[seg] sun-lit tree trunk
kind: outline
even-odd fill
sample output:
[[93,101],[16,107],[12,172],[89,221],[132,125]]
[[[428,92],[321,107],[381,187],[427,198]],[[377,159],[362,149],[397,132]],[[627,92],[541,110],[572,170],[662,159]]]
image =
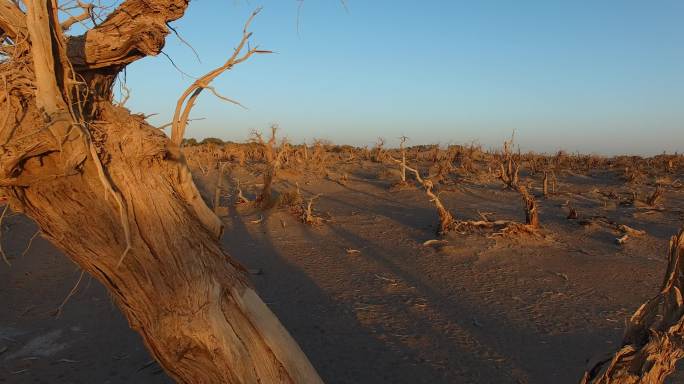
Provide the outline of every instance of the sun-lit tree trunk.
[[405,142],[409,139],[405,136],[400,137],[400,150],[402,158],[401,159],[401,166],[400,173],[401,181],[402,183],[406,183],[406,157]]
[[244,269],[220,249],[221,222],[199,196],[179,147],[141,117],[112,104],[112,86],[117,74],[135,60],[160,53],[169,30],[167,23],[181,17],[188,6],[188,0],[126,0],[102,23],[81,36],[65,38],[57,18],[56,4],[51,0],[26,0],[26,14],[10,0],[0,0],[0,30],[3,58],[0,66],[0,186],[12,209],[23,212],[36,221],[45,235],[75,262],[105,285],[133,328],[141,334],[149,350],[173,379],[185,383],[317,383],[321,379],[290,335],[252,289]]
[[597,361],[586,372],[581,380],[581,384],[633,384],[637,383],[656,384],[663,384],[667,376],[674,372],[677,361],[684,358],[684,301],[682,297],[684,286],[684,229],[671,238],[667,269],[661,290],[657,295],[640,306],[628,322],[622,345],[618,351]]

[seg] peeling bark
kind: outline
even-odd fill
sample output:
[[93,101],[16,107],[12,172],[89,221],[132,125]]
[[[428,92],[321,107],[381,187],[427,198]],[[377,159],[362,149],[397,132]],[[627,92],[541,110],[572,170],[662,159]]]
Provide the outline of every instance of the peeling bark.
[[[0,62],[0,109],[7,112],[0,134],[0,190],[13,208],[33,218],[47,238],[86,271],[104,284],[134,329],[140,333],[149,350],[171,377],[183,383],[317,383],[322,382],[301,349],[254,291],[244,269],[223,251],[218,240],[224,226],[200,197],[178,145],[139,116],[111,103],[111,85],[117,73],[127,64],[146,55],[158,53],[168,32],[165,23],[183,16],[188,1],[127,0],[105,22],[78,38],[64,38],[52,0],[27,1],[28,15],[20,14],[0,0],[0,29],[17,37],[24,33],[16,20],[24,20],[30,43],[15,47],[9,60]],[[73,50],[80,43],[79,52]]]
[[137,60],[145,57],[159,54],[164,47],[166,35],[171,31],[166,24],[182,17],[189,4],[189,0],[127,0],[110,14],[103,23],[91,29],[81,36],[73,37],[68,40],[68,55],[75,68],[80,71],[99,69],[120,69]]
[[10,0],[0,0],[0,35],[6,34],[15,39],[20,38],[27,35],[25,16],[23,12]]
[[518,190],[522,197],[525,213],[526,219],[524,223],[532,228],[536,229],[540,228],[539,218],[538,213],[538,206],[535,199],[533,195],[530,194],[525,186],[518,186]]

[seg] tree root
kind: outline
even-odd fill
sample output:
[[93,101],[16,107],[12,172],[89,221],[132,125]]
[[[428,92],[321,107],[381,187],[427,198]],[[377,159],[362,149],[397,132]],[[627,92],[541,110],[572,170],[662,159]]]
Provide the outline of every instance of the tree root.
[[615,240],[616,242],[621,245],[625,243],[629,239],[632,237],[639,237],[644,235],[647,233],[644,231],[635,229],[623,224],[624,225],[617,225],[617,229],[623,233],[623,235]]
[[530,236],[541,238],[547,238],[547,235],[543,232],[541,228],[509,220],[498,220],[494,221],[484,220],[479,220],[477,221],[459,221],[455,223],[454,230],[462,234],[475,231],[493,231],[493,233],[488,236],[492,238],[501,237]]

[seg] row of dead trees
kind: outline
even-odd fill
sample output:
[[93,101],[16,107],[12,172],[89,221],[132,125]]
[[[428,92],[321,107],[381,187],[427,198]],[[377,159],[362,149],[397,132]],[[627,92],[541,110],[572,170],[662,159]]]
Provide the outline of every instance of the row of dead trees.
[[540,228],[538,206],[536,200],[526,187],[519,184],[519,165],[514,161],[510,148],[512,141],[504,143],[503,160],[500,165],[500,177],[506,187],[517,190],[522,197],[525,214],[525,222],[523,226],[514,222],[504,221],[490,221],[485,217],[478,221],[467,221],[457,220],[444,205],[435,189],[434,179],[442,176],[441,172],[424,178],[417,169],[408,165],[405,146],[408,137],[402,136],[400,140],[400,159],[397,159],[386,153],[385,158],[399,166],[400,180],[393,188],[401,188],[409,186],[407,179],[407,171],[413,174],[417,183],[423,188],[429,200],[436,208],[439,219],[437,234],[444,235],[456,229],[476,228],[491,228],[504,226],[506,231],[523,229],[528,233],[536,233]]
[[[308,146],[304,145],[299,148],[293,148],[285,137],[278,143],[277,135],[278,129],[277,125],[272,125],[268,139],[264,139],[261,132],[253,131],[249,142],[257,147],[250,146],[253,152],[249,157],[253,159],[262,159],[259,162],[262,181],[261,187],[255,198],[251,200],[245,196],[240,180],[236,179],[234,191],[235,195],[235,205],[241,205],[246,204],[258,208],[267,209],[276,205],[289,208],[303,223],[311,225],[319,224],[324,220],[313,212],[313,204],[319,198],[320,194],[305,199],[298,184],[294,190],[281,192],[277,196],[273,190],[273,185],[277,178],[278,172],[291,162],[292,157],[301,154],[303,159],[309,160],[309,155],[312,163],[319,164],[325,164],[325,153],[322,149],[322,144],[315,143],[310,156]],[[227,175],[227,170],[231,165],[230,161],[223,161],[214,159],[217,173],[213,205],[215,214],[221,215],[224,208],[222,204],[222,197],[226,194],[224,180]],[[196,159],[198,152],[193,150],[189,156]],[[244,150],[237,152],[244,154]],[[239,165],[244,165],[240,160]]]
[[[628,321],[622,345],[616,353],[593,360],[581,380],[581,384],[611,384],[644,383],[661,384],[675,369],[677,361],[684,357],[684,301],[681,293],[684,288],[684,229],[670,239],[667,270],[660,292],[640,307]],[[500,169],[500,178],[506,188],[517,190],[522,197],[525,213],[525,226],[508,222],[498,223],[505,225],[507,230],[536,233],[540,227],[537,202],[525,186],[520,185],[519,174],[520,166],[514,159],[511,149],[512,140],[505,142]],[[413,173],[417,182],[424,188],[426,194],[437,210],[439,218],[438,234],[443,235],[454,229],[466,226],[491,228],[497,223],[487,220],[464,222],[455,220],[434,191],[434,185],[430,179],[421,177],[420,172],[407,164],[404,146],[406,138],[401,137],[401,159],[386,156],[392,162],[399,165],[402,185],[407,184],[406,171]],[[654,206],[662,195],[662,188],[658,187],[647,200],[647,204]],[[623,225],[624,238],[631,235],[639,235],[643,233]],[[545,171],[543,185],[544,196],[548,195],[548,173]],[[571,208],[570,218],[577,219],[577,213]]]
[[[409,140],[403,135],[400,139],[400,153],[401,159],[395,159],[391,154],[383,152],[381,145],[385,142],[380,141],[375,151],[376,157],[391,161],[399,165],[400,175],[400,180],[395,187],[410,187],[407,177],[408,172],[413,174],[417,183],[425,192],[429,200],[437,210],[439,218],[438,234],[443,235],[459,227],[474,225],[480,227],[492,226],[496,224],[501,225],[502,221],[494,222],[489,225],[486,220],[474,222],[458,222],[445,207],[435,190],[434,179],[444,177],[439,170],[437,174],[423,178],[418,170],[408,165],[405,143]],[[273,198],[272,185],[278,171],[283,165],[283,159],[287,159],[294,150],[284,138],[278,146],[277,141],[277,126],[273,125],[271,129],[270,137],[266,140],[260,132],[253,132],[251,142],[257,144],[260,150],[264,168],[261,172],[263,180],[262,187],[256,198],[251,203],[262,208],[271,206],[274,202]],[[503,159],[500,164],[500,178],[506,187],[518,191],[522,197],[526,220],[525,225],[529,232],[540,228],[537,202],[533,195],[529,193],[527,188],[519,184],[519,175],[520,166],[514,159],[511,150],[512,140],[504,143]],[[219,209],[225,162],[218,162],[216,166],[218,170],[218,178],[214,200],[215,211]],[[244,195],[238,181],[236,194],[238,203],[250,202]],[[545,176],[544,183],[544,194],[547,195],[547,181]],[[309,213],[313,199],[308,203]],[[311,223],[312,219],[303,221]],[[306,212],[306,208],[300,210]]]
[[[216,77],[264,51],[249,42],[252,35],[248,28],[258,11],[252,14],[245,26],[240,40],[222,65],[193,81],[177,100],[170,137],[114,100],[114,85],[128,65],[143,58],[160,54],[170,30],[170,23],[184,16],[189,0],[123,0],[108,8],[102,18],[95,14],[93,3],[69,2],[76,9],[62,10],[64,3],[53,0],[0,0],[0,187],[13,212],[23,212],[37,223],[42,234],[79,266],[105,286],[131,326],[140,334],[147,348],[171,378],[184,383],[322,383],[320,377],[298,345],[252,287],[245,269],[223,250],[220,240],[224,225],[200,196],[181,148],[192,107],[205,90],[222,98],[210,84]],[[78,21],[83,34],[65,32]]]
[[[247,21],[240,40],[222,65],[193,81],[177,100],[170,137],[114,101],[114,85],[127,66],[143,58],[161,54],[170,23],[183,17],[189,4],[188,0],[127,0],[118,2],[105,17],[96,17],[92,4],[77,2],[77,12],[65,12],[56,0],[0,0],[0,173],[0,187],[12,210],[33,218],[46,238],[106,287],[132,327],[140,334],[152,355],[173,379],[186,383],[318,383],[323,382],[301,349],[250,285],[246,271],[221,248],[220,239],[224,225],[202,199],[192,177],[184,153],[180,150],[192,109],[202,92],[208,91],[229,102],[235,102],[218,94],[211,84],[214,79],[257,54],[269,53],[250,43],[249,27],[257,11]],[[605,383],[662,382],[682,353],[682,233],[671,242],[670,264],[661,294],[645,305],[633,316],[623,349],[588,373],[584,381]],[[269,200],[270,185],[293,150],[275,150],[275,138],[254,145],[268,161],[260,200]],[[637,158],[615,164],[644,173],[655,167],[672,172],[682,165],[681,156],[646,164]],[[445,230],[455,221],[441,203],[430,178],[422,179],[416,169],[415,176],[439,212]],[[558,156],[557,166],[591,163],[574,157]],[[428,152],[435,164],[446,159],[438,147]],[[76,23],[82,24],[82,35],[66,33]],[[368,155],[368,150],[346,152],[350,158]],[[386,152],[379,145],[374,157],[381,162]],[[294,152],[309,159],[309,147]],[[252,154],[237,155],[244,161]]]
[[[443,150],[437,145],[406,147],[407,137],[402,137],[398,149],[387,149],[385,140],[380,137],[372,150],[367,148],[357,148],[350,146],[336,146],[317,139],[312,146],[304,144],[294,145],[284,140],[279,143],[271,143],[270,148],[283,148],[280,166],[291,170],[315,172],[325,175],[327,164],[369,161],[384,163],[391,161],[390,157],[400,157],[404,161],[417,164],[427,160],[431,165],[429,171],[435,183],[449,181],[449,175],[455,172],[462,177],[474,177],[478,180],[500,179],[508,188],[515,189],[520,180],[520,169],[524,163],[529,175],[543,174],[544,197],[557,191],[557,172],[578,170],[585,166],[575,167],[577,163],[588,164],[587,171],[605,166],[609,169],[615,169],[620,177],[628,183],[644,183],[647,177],[656,178],[661,166],[667,169],[665,175],[671,174],[684,165],[681,155],[659,155],[651,158],[627,157],[604,158],[593,155],[569,155],[562,151],[552,156],[529,153],[513,152],[513,139],[505,142],[502,152],[482,150],[481,146],[473,144],[468,146],[452,145]],[[201,145],[188,148],[189,153],[206,153],[206,163],[210,163],[216,159],[236,161],[242,166],[248,163],[269,163],[274,160],[267,158],[273,150],[269,151],[269,141],[256,132],[248,144],[229,143],[222,145]],[[202,170],[208,169],[207,164],[198,164]],[[678,180],[671,180],[672,185],[683,184]],[[407,174],[401,173],[401,178],[404,182]]]

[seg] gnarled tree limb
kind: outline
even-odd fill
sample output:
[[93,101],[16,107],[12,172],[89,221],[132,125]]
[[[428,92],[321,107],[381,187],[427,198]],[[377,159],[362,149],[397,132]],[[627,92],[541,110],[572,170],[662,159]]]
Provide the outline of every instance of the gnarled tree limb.
[[111,103],[112,84],[117,72],[137,58],[160,52],[167,30],[165,22],[181,17],[189,1],[175,0],[127,0],[104,22],[81,37],[80,57],[71,56],[79,38],[69,38],[69,49],[57,13],[56,0],[27,0],[27,15],[14,12],[10,6],[1,8],[3,25],[17,33],[7,15],[26,21],[27,31],[19,45],[6,33],[2,42],[2,54],[8,58],[0,63],[0,189],[13,210],[23,212],[36,221],[44,236],[90,274],[105,285],[131,325],[140,334],[152,354],[175,380],[186,383],[321,383],[317,373],[294,340],[258,296],[248,282],[245,270],[222,250],[219,240],[222,224],[201,198],[178,146],[141,117]]
[[182,17],[190,0],[157,0],[153,1],[139,0],[127,0],[110,14],[104,22],[88,31],[83,35],[70,38],[68,42],[68,55],[77,72],[89,70],[110,68],[116,71],[137,60],[147,56],[154,56],[160,53],[164,45],[166,37],[170,31],[166,24]]
[[587,371],[582,380],[582,384],[627,384],[638,383],[659,384],[664,382],[666,377],[674,371],[676,362],[684,356],[684,300],[681,293],[684,288],[684,229],[670,239],[668,264],[666,273],[660,293],[642,305],[629,320],[625,334],[622,347],[612,356],[602,359]]
[[245,61],[255,54],[271,53],[271,52],[248,47],[247,51],[241,56],[242,51],[248,43],[252,33],[248,31],[249,26],[256,15],[260,12],[260,8],[252,13],[244,26],[242,39],[228,60],[221,66],[211,71],[198,79],[182,94],[177,103],[172,123],[172,129],[171,138],[173,142],[180,146],[182,142],[190,113],[198,97],[204,89],[209,89],[218,97],[226,101],[239,105],[239,103],[221,96],[210,86],[210,83],[223,73],[231,69],[236,65]]

